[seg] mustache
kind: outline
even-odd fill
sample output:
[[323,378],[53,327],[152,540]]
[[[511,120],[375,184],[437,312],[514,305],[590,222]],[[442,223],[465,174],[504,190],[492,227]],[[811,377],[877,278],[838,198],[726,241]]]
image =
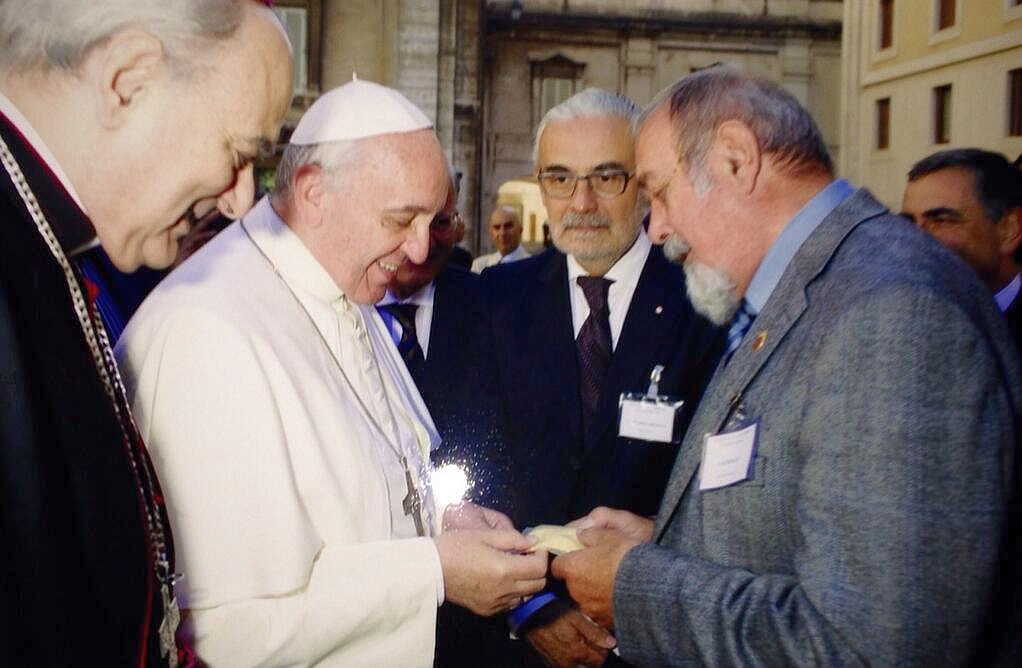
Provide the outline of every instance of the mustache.
[[611,222],[608,216],[598,213],[586,213],[571,211],[563,216],[561,224],[564,229],[577,228],[606,228],[610,226]]

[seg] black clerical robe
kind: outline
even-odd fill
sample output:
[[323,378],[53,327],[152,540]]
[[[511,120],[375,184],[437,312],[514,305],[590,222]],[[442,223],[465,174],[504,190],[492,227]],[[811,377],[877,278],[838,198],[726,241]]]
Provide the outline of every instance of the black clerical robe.
[[[3,638],[0,648],[0,664],[10,666],[64,666],[69,665],[162,666],[157,629],[163,620],[140,496],[115,410],[103,386],[74,309],[64,274],[43,240],[5,169],[0,168],[0,293],[0,580]],[[11,123],[0,114],[0,134],[21,167],[45,214],[65,243],[71,230],[92,230],[84,214]]]

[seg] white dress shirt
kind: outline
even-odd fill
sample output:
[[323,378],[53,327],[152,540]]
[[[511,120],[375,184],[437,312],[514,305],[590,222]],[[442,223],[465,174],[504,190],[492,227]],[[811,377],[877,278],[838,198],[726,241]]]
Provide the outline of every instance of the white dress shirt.
[[480,273],[485,269],[498,264],[513,262],[531,257],[531,254],[526,251],[522,245],[519,245],[511,252],[506,255],[502,255],[499,251],[477,257],[472,263],[471,270],[475,273]]

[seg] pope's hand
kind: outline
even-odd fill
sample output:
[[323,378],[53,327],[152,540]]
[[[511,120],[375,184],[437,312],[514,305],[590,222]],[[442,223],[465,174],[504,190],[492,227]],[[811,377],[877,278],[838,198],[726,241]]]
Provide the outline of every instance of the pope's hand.
[[601,506],[593,509],[589,514],[568,523],[567,526],[575,528],[580,531],[593,528],[610,529],[617,531],[640,542],[648,542],[652,537],[654,525],[652,519],[622,510],[617,510]]
[[583,613],[603,628],[613,629],[613,590],[617,572],[624,555],[635,546],[643,542],[628,533],[608,528],[591,528],[579,531],[579,539],[587,548],[557,556],[551,564],[551,575],[565,581],[569,593]]
[[455,504],[450,504],[445,508],[443,516],[443,527],[445,531],[469,529],[515,529],[512,521],[504,513],[469,502],[462,502]]
[[445,599],[486,617],[505,611],[519,604],[522,598],[540,591],[546,583],[547,555],[545,550],[526,553],[536,542],[514,530],[460,530],[442,534],[434,539],[440,558],[444,577]]

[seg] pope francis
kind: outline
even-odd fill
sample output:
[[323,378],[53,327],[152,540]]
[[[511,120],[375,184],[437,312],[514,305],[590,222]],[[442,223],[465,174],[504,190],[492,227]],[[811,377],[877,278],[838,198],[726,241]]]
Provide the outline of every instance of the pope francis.
[[179,594],[190,613],[192,640],[201,659],[214,666],[431,666],[437,605],[447,599],[483,615],[507,609],[543,586],[547,558],[501,514],[477,507],[437,508],[431,494],[428,452],[439,441],[432,420],[372,304],[381,299],[399,264],[426,259],[430,223],[447,200],[448,176],[445,160],[430,121],[397,91],[356,80],[320,97],[299,122],[283,155],[274,192],[174,271],[148,298],[127,327],[116,349],[137,419],[163,485],[179,554]]

